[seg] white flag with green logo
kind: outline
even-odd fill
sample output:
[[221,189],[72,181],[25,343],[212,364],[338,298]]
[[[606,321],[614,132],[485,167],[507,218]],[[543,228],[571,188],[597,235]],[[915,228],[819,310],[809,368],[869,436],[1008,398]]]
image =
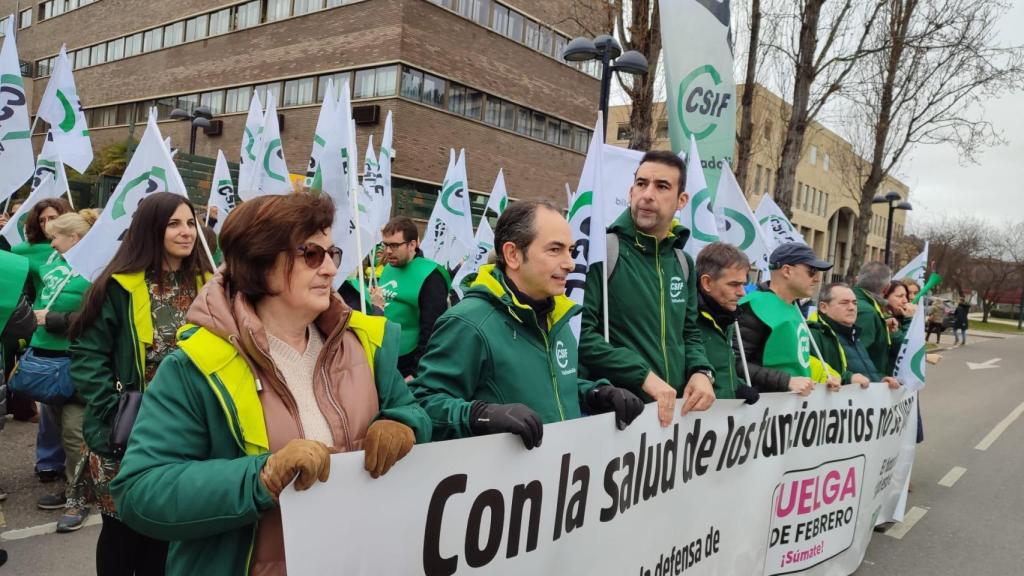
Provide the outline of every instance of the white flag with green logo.
[[25,223],[29,211],[42,200],[49,198],[59,198],[67,192],[68,186],[66,174],[52,140],[48,137],[45,141],[40,155],[36,161],[32,183],[32,192],[10,219],[0,232],[0,236],[6,238],[11,247],[25,241]]
[[806,244],[806,240],[795,228],[779,207],[770,196],[764,194],[755,213],[755,217],[769,244],[769,251],[782,244],[794,242]]
[[222,151],[219,149],[208,202],[208,210],[215,207],[218,211],[216,224],[212,227],[214,231],[219,234],[224,222],[231,210],[240,203],[230,172],[227,162]]
[[[579,305],[583,304],[587,273],[592,264],[607,261],[607,246],[606,237],[608,223],[606,219],[607,202],[605,194],[605,181],[603,177],[604,146],[602,129],[603,121],[600,112],[598,117],[576,191],[571,197],[567,217],[571,228],[574,245],[571,251],[574,262],[574,269],[566,278],[566,296]],[[570,321],[570,327],[578,343],[581,331],[581,315],[576,315]]]
[[73,77],[71,65],[64,46],[62,46],[43,95],[37,113],[39,117],[49,123],[58,154],[64,163],[81,173],[85,172],[94,157],[86,119]]
[[361,236],[361,250],[360,259],[364,258],[373,253],[375,244],[381,240],[381,229],[383,225],[379,223],[379,214],[382,208],[383,201],[383,188],[379,183],[381,178],[379,166],[373,144],[373,138],[370,134],[364,157],[363,170],[363,178],[359,192],[359,229]]
[[255,183],[256,155],[260,146],[263,126],[263,108],[257,93],[254,90],[243,130],[240,154],[239,180],[238,187],[239,195],[242,200],[248,200],[256,196]]
[[923,251],[906,265],[891,277],[895,280],[901,280],[907,278],[912,278],[922,287],[925,283],[925,279],[928,262],[928,253],[929,245],[927,240]]
[[674,152],[678,153],[684,149],[692,138],[696,140],[704,166],[708,188],[716,191],[724,162],[732,162],[735,140],[736,100],[730,32],[730,2],[726,0],[659,0],[670,136]]
[[328,78],[314,135],[312,148],[306,174],[305,185],[311,192],[318,193],[323,191],[323,174],[321,164],[327,145],[327,137],[331,132],[332,124],[338,122],[337,111],[338,106],[337,95],[332,78]]
[[157,192],[170,192],[187,196],[186,189],[165,145],[156,122],[156,111],[154,107],[150,112],[147,127],[124,172],[121,179],[104,208],[99,219],[82,240],[66,253],[65,258],[76,272],[91,281],[95,279],[115,254],[125,233],[129,227],[138,205],[147,195]]
[[918,305],[902,345],[896,362],[894,376],[903,386],[912,391],[919,390],[925,386],[926,342],[925,326],[926,306]]
[[494,249],[494,233],[489,221],[491,217],[498,218],[504,211],[508,203],[508,197],[502,169],[499,171],[486,206],[485,211],[479,222],[474,239],[476,247],[467,260],[463,263],[452,282],[453,287],[460,297],[463,293],[461,287],[463,279],[472,274],[476,273],[482,265],[486,264],[490,251]]
[[465,151],[461,150],[456,161],[449,163],[449,167],[427,225],[424,239],[421,248],[427,258],[446,266],[451,270],[462,264],[472,252],[474,247],[469,195],[466,176]]
[[18,190],[33,174],[33,150],[30,135],[31,126],[25,89],[21,74],[19,58],[15,38],[14,23],[16,18],[12,15],[6,19],[3,43],[0,53],[0,201],[4,201]]
[[390,110],[387,115],[381,144],[378,156],[379,168],[379,176],[378,185],[382,187],[383,201],[378,207],[377,220],[378,228],[382,228],[390,220],[393,205],[392,188],[392,164],[395,153],[393,146],[393,124],[392,113]]
[[268,101],[263,119],[262,132],[258,142],[252,187],[253,195],[283,195],[292,193],[293,189],[284,155],[277,114],[276,101],[276,96],[268,90],[267,95]]
[[736,246],[746,254],[752,265],[767,273],[770,250],[762,232],[736,179],[728,165],[725,165],[716,195],[714,209],[717,222],[718,235],[720,240]]
[[698,254],[705,246],[718,240],[717,227],[714,210],[714,196],[708,183],[705,179],[705,172],[701,168],[701,158],[696,140],[691,136],[690,148],[686,160],[687,169],[686,182],[686,190],[689,195],[689,199],[678,215],[681,224],[690,230],[690,236],[684,247],[684,251],[696,260]]
[[352,111],[349,86],[347,81],[343,81],[333,120],[326,123],[325,132],[321,135],[325,143],[319,163],[322,180],[323,192],[332,198],[335,206],[335,216],[332,228],[332,241],[343,250],[343,259],[333,283],[336,289],[353,273],[357,271],[359,261],[355,231],[356,226],[352,204],[353,172],[358,170],[357,155],[354,147],[353,127],[351,123]]

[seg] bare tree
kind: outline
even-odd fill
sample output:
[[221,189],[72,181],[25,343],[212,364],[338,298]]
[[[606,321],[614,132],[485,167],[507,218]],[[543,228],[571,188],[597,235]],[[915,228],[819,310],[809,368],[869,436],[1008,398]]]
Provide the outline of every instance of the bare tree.
[[873,43],[878,49],[866,55],[854,78],[857,89],[846,93],[850,106],[846,108],[847,132],[859,154],[868,160],[859,189],[860,215],[855,230],[852,255],[852,266],[859,267],[864,258],[873,200],[884,181],[900,163],[906,152],[918,144],[951,143],[958,147],[962,158],[972,162],[979,151],[1001,141],[999,134],[982,115],[981,102],[1024,84],[1024,56],[1020,47],[1001,47],[996,40],[996,25],[1009,7],[1003,2],[967,0],[887,0],[884,5],[881,25],[877,27]]
[[779,165],[777,170],[773,197],[788,217],[792,217],[792,204],[796,170],[802,153],[806,130],[832,98],[843,90],[845,82],[861,58],[877,48],[867,46],[883,0],[867,3],[859,0],[790,0],[780,3],[784,12],[783,20],[789,20],[790,26],[781,26],[776,38],[765,45],[774,53],[782,78],[792,78],[792,96]]
[[929,258],[932,269],[943,277],[942,287],[962,294],[971,286],[971,276],[974,261],[985,256],[985,247],[988,241],[989,224],[971,216],[962,215],[944,217],[916,227],[915,235],[929,242]]
[[737,142],[737,156],[734,169],[737,181],[743,190],[748,190],[747,174],[751,153],[752,144],[753,124],[752,112],[758,65],[758,57],[760,46],[760,35],[762,20],[761,0],[752,0],[748,18],[749,26],[745,72],[744,91],[741,100],[741,117]]

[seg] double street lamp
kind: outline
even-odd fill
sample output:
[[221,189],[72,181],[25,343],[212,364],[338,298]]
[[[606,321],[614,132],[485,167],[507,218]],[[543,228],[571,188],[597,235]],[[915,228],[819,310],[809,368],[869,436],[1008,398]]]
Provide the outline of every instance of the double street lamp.
[[184,110],[179,108],[172,110],[169,117],[175,120],[191,120],[189,155],[195,155],[197,129],[201,128],[206,129],[211,127],[211,120],[213,115],[209,107],[205,106],[198,106],[190,114]]
[[873,204],[887,204],[888,208],[888,215],[885,248],[885,256],[884,260],[886,265],[892,266],[892,258],[891,247],[893,231],[893,217],[896,210],[912,210],[912,205],[907,201],[903,200],[899,193],[895,191],[891,191],[883,195],[879,194],[874,197],[872,201]]
[[578,37],[570,41],[563,50],[562,57],[567,62],[580,62],[592,60],[600,60],[602,67],[600,101],[599,106],[602,113],[604,134],[607,134],[608,110],[612,71],[637,75],[646,75],[648,71],[648,61],[643,54],[632,50],[624,52],[615,38],[609,35],[602,35],[592,39],[584,37]]

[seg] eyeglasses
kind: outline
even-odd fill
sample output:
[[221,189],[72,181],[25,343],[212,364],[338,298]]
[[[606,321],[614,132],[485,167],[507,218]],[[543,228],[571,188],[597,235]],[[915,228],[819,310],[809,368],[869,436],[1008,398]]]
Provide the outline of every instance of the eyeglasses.
[[330,248],[326,248],[314,243],[299,245],[296,249],[299,254],[303,256],[305,264],[312,269],[317,269],[324,263],[325,255],[329,254],[332,261],[336,267],[340,266],[342,258],[342,250],[336,246],[331,246]]
[[385,250],[394,251],[402,246],[407,244],[412,241],[405,241],[401,242],[393,243],[385,242],[381,242]]

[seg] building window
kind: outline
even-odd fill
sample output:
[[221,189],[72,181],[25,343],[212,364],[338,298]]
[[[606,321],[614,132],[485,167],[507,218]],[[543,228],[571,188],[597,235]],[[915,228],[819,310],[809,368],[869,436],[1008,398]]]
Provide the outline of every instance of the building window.
[[500,125],[501,105],[501,100],[498,98],[489,96],[486,100],[486,104],[484,118],[484,122],[491,125],[496,126]]
[[294,15],[301,15],[320,10],[324,8],[324,0],[294,0]]
[[269,22],[280,20],[291,16],[291,0],[267,0],[267,16],[266,20]]
[[276,108],[281,106],[281,82],[272,82],[256,86],[255,91],[259,98],[261,103],[265,106],[268,102],[267,93],[271,94],[275,101]]
[[330,8],[340,6],[344,4],[344,0],[327,0],[327,7]]
[[33,10],[30,8],[20,12],[19,28],[24,29],[30,27],[32,23],[32,15]]
[[566,46],[569,41],[570,40],[566,37],[556,33],[554,41],[554,52],[553,56],[560,61],[564,61],[562,55]]
[[466,105],[465,116],[479,120],[481,115],[483,103],[483,95],[478,91],[468,88],[466,90]]
[[[333,80],[335,95],[340,96],[344,83],[351,83],[351,72],[340,72],[332,74],[323,75],[318,78],[317,87],[317,93],[316,102],[323,102],[325,95],[327,84],[329,79]],[[351,95],[351,86],[348,87],[349,95]]]
[[143,33],[138,33],[127,37],[125,40],[125,44],[124,51],[125,57],[130,57],[142,53],[143,41]]
[[525,30],[525,43],[527,46],[536,50],[539,49],[540,35],[540,29],[539,25],[531,20],[527,20]]
[[164,46],[168,47],[177,45],[183,42],[185,23],[183,20],[169,25],[164,28]]
[[375,84],[374,93],[376,97],[395,96],[397,89],[398,65],[378,67],[375,72]]
[[448,97],[448,104],[447,109],[455,114],[464,115],[465,111],[465,87],[452,83],[449,88]]
[[503,35],[507,35],[509,15],[509,8],[496,3],[495,3],[493,7],[491,23],[491,29]]
[[259,24],[261,16],[261,4],[260,0],[255,0],[235,7],[235,29],[238,30],[249,28]]
[[133,112],[136,104],[121,104],[116,106],[116,125],[126,125],[132,123],[134,120],[134,116]]
[[528,109],[519,107],[516,112],[516,117],[515,130],[516,132],[525,136],[529,136],[531,128],[532,112]]
[[162,47],[163,33],[163,28],[158,28],[156,29],[150,30],[143,33],[143,52],[149,52],[157,50]]
[[226,90],[225,94],[224,113],[234,113],[247,111],[251,100],[251,87],[240,87]]
[[407,67],[403,68],[401,84],[401,96],[418,101],[420,100],[420,93],[422,88],[423,78],[422,72]]
[[509,11],[507,32],[504,34],[509,38],[514,40],[517,42],[522,42],[525,23],[525,18],[522,14],[510,9]]
[[283,107],[304,105],[313,103],[314,91],[314,77],[304,78],[286,81],[284,85],[283,103]]
[[104,63],[107,61],[106,43],[91,46],[90,50],[91,52],[90,56],[91,64],[96,65]]
[[463,0],[472,5],[471,13],[469,18],[482,26],[487,27],[490,23],[491,0]]
[[227,33],[230,29],[231,17],[231,9],[227,8],[214,13],[210,15],[209,26],[209,36]]
[[828,172],[830,168],[830,157],[828,153],[825,153],[823,157],[823,171]]
[[356,71],[352,99],[359,99],[372,98],[374,95],[375,73],[374,69],[365,69]]
[[200,105],[210,109],[211,114],[216,115],[224,114],[224,90],[216,90],[218,91],[207,92],[200,95]]
[[423,79],[422,102],[429,105],[442,108],[445,89],[445,80],[428,74],[424,74]]
[[619,123],[617,129],[616,140],[627,141],[632,139],[632,131],[630,123]]
[[83,49],[75,52],[74,57],[73,68],[76,70],[90,65],[90,49]]
[[573,140],[574,142],[573,147],[577,152],[584,153],[587,151],[591,137],[590,131],[579,127],[573,127]]
[[761,189],[761,183],[763,168],[760,164],[756,164],[754,168],[754,183],[753,190],[755,193]]
[[564,147],[571,147],[571,126],[568,122],[560,121],[559,136],[559,140],[558,144]]
[[[553,31],[545,27],[540,27],[539,44],[539,51],[547,55],[552,55]],[[555,55],[560,57],[560,53]]]
[[811,165],[816,165],[817,161],[817,147],[812,145],[809,152],[809,161]]
[[94,109],[92,115],[91,126],[95,128],[111,126],[115,125],[117,121],[117,106],[107,106],[105,107]]
[[122,59],[124,56],[124,38],[117,38],[119,39],[112,40],[107,43],[107,54],[108,60],[112,61]]
[[207,35],[209,16],[207,15],[202,15],[190,19],[185,22],[185,40],[186,42],[198,40],[206,37]]

